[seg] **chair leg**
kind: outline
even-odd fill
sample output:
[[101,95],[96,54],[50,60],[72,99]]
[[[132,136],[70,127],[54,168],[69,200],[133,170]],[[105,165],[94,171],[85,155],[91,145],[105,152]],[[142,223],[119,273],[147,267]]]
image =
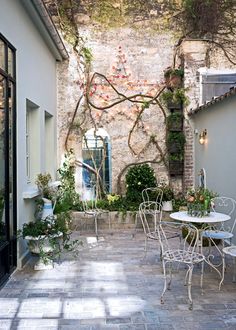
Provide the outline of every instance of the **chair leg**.
[[167,287],[167,283],[166,268],[165,261],[163,260],[162,264],[164,279],[164,286],[163,291],[161,295],[161,299],[159,300],[161,300],[161,304],[164,304],[164,295],[166,291]]
[[203,296],[203,283],[204,269],[204,261],[202,261],[201,274],[200,281],[201,293]]
[[233,282],[236,282],[236,257],[233,257]]
[[224,280],[225,268],[225,255],[222,251],[222,271],[221,280],[219,284],[219,291],[221,288],[221,286]]
[[145,239],[144,252],[145,252],[144,257],[146,257],[147,253],[147,238],[145,235]]
[[167,289],[170,290],[171,289],[172,277],[172,272],[173,266],[171,261],[169,268],[169,273],[170,279],[168,283]]
[[96,213],[94,218],[95,226],[95,232],[97,239],[98,237],[98,232],[97,219],[97,215]]
[[189,306],[189,310],[192,310],[193,308],[193,304],[191,292],[192,278],[193,267],[192,265],[189,269],[188,274],[189,272],[188,281],[188,290]]

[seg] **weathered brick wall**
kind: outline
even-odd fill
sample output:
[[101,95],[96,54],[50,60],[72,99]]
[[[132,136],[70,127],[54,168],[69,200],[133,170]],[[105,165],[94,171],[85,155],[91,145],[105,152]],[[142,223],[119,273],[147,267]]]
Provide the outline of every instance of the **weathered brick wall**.
[[[86,46],[91,49],[93,56],[91,72],[98,72],[111,77],[119,52],[121,48],[126,60],[126,67],[130,75],[126,82],[131,81],[133,87],[126,93],[146,92],[160,84],[163,80],[163,72],[172,62],[175,40],[171,33],[149,33],[142,29],[120,28],[102,30],[84,21],[85,25],[80,25],[80,33],[87,41]],[[139,154],[148,142],[151,135],[155,135],[161,146],[165,151],[165,137],[164,118],[158,106],[152,106],[143,113],[142,121],[134,131],[131,141],[132,146],[137,155],[132,154],[128,146],[128,135],[137,115],[136,109],[126,102],[109,110],[103,115],[97,111],[93,111],[93,117],[98,125],[106,130],[110,136],[112,151],[112,190],[116,192],[117,178],[123,167],[130,163],[140,162],[149,159],[154,159],[158,154],[157,149],[152,145],[143,152]],[[196,40],[189,40],[182,43],[181,55],[183,59],[185,74],[184,83],[190,103],[185,110],[185,119],[184,128],[186,137],[185,158],[185,168],[183,180],[179,179],[172,179],[172,183],[177,191],[185,190],[193,185],[195,172],[194,163],[194,135],[193,124],[187,114],[189,109],[197,107],[199,99],[199,82],[197,70],[202,67],[221,68],[228,68],[232,67],[221,52],[211,48],[207,42]],[[59,160],[61,160],[65,150],[64,145],[69,125],[77,103],[82,93],[81,84],[84,80],[82,58],[78,59],[68,46],[71,55],[69,61],[58,65],[58,140]],[[82,160],[82,132],[77,129],[70,134],[68,146],[74,149],[78,159]],[[162,163],[153,165],[158,179],[168,179],[168,175],[165,167]],[[93,127],[90,117],[86,114],[83,129]],[[78,187],[81,190],[81,168],[78,168],[76,179]],[[119,78],[115,86],[124,90],[124,82]],[[82,104],[78,109],[78,117],[81,123],[83,109]]]
[[[88,40],[86,46],[90,48],[93,55],[92,68],[91,72],[98,72],[108,76],[112,74],[113,68],[116,64],[120,48],[126,59],[126,67],[131,76],[125,81],[133,86],[125,93],[130,94],[150,92],[151,90],[155,91],[157,86],[163,82],[163,70],[172,64],[173,48],[173,37],[169,34],[160,34],[154,35],[146,33],[141,30],[135,30],[127,28],[119,29],[113,29],[105,31],[94,30],[90,25],[80,29],[80,34]],[[99,118],[101,113],[94,111],[94,117],[99,126],[105,129],[109,135],[111,140],[112,154],[112,190],[116,192],[117,178],[121,170],[129,163],[141,162],[148,159],[153,160],[159,154],[155,146],[151,144],[146,150],[139,155],[133,155],[128,146],[128,136],[138,112],[133,104],[126,102],[109,110]],[[64,144],[68,128],[68,124],[71,118],[77,102],[81,94],[79,85],[83,79],[83,73],[72,53],[69,63],[64,63],[58,67],[58,120],[59,134],[58,139],[59,155],[60,159],[64,151]],[[142,116],[142,121],[134,131],[131,141],[131,145],[137,154],[143,149],[148,142],[151,135],[156,137],[159,142],[164,152],[165,150],[165,133],[164,116],[157,105],[146,109]],[[70,146],[74,148],[77,157],[81,159],[81,134],[72,133],[70,136]],[[167,171],[163,163],[152,165],[155,170],[158,179],[168,179]],[[125,88],[122,79],[118,79],[116,87],[124,92]],[[94,126],[87,115],[85,127],[90,128]],[[81,169],[78,169],[77,176],[79,183],[81,179]],[[177,180],[177,185],[181,190],[181,181]],[[82,111],[80,107],[78,114]]]

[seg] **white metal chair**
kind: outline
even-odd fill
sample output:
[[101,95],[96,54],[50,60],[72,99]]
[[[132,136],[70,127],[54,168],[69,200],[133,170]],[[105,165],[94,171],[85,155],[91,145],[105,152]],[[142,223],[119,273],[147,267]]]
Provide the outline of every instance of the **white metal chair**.
[[154,218],[154,230],[156,230],[157,226],[157,220],[161,221],[162,215],[162,206],[163,190],[157,187],[152,187],[154,188],[147,188],[142,191],[142,196],[143,202],[155,202],[157,203],[157,207],[153,207],[155,206],[150,203],[151,204],[145,204],[145,210],[146,214],[149,214],[153,216]]
[[[233,245],[223,248],[223,271],[225,268],[225,254],[228,255],[230,255],[233,259],[233,282],[236,282],[236,245]],[[223,276],[222,281],[223,283],[224,278]]]
[[[88,199],[82,199],[83,209],[85,214],[94,218],[95,232],[97,239],[98,237],[98,217],[102,214],[108,212],[105,210],[99,209],[97,206],[97,200],[96,196],[95,187],[93,187],[90,192],[91,192],[89,201]],[[110,223],[109,224],[109,229],[110,227]],[[108,220],[110,221],[110,219]]]
[[224,249],[224,244],[226,239],[231,244],[232,237],[234,236],[233,232],[236,224],[236,201],[233,199],[229,197],[217,197],[213,199],[213,205],[214,203],[213,209],[214,211],[219,212],[226,214],[228,214],[231,218],[231,220],[226,222],[222,222],[219,227],[210,227],[205,229],[207,230],[202,231],[202,237],[205,237],[209,239],[214,245],[214,239],[218,239],[222,240],[223,247]]
[[[185,277],[185,284],[187,284],[188,290],[189,305],[189,309],[192,310],[193,306],[193,302],[191,293],[192,279],[192,275],[195,264],[199,264],[202,263],[201,272],[200,283],[201,289],[203,282],[203,274],[204,264],[205,258],[203,254],[196,252],[199,235],[198,229],[194,226],[190,224],[185,224],[174,222],[161,222],[157,228],[157,230],[161,248],[163,270],[164,276],[164,286],[163,291],[161,295],[161,303],[164,304],[164,295],[168,287],[169,290],[171,285],[172,279],[172,271],[173,263],[176,263],[178,265],[183,264],[187,266],[187,271]],[[167,239],[167,232],[170,233],[171,231],[176,232],[176,229],[179,233],[179,238],[172,242],[169,237]],[[167,285],[167,275],[166,266],[169,262],[169,273],[170,279]],[[182,235],[182,230],[183,226],[185,228],[187,233],[184,239],[180,239]]]
[[147,251],[147,240],[149,239],[154,240],[158,240],[158,236],[156,228],[159,224],[161,220],[162,213],[161,208],[162,207],[161,203],[156,202],[152,201],[145,201],[147,202],[142,202],[139,206],[139,216],[141,220],[145,236],[145,254]]

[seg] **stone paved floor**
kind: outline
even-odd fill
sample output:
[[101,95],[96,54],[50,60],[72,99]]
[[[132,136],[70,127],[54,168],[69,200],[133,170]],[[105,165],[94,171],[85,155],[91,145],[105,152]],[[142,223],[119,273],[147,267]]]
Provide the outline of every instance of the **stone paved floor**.
[[200,268],[196,268],[194,272],[193,288],[194,310],[188,311],[186,288],[183,284],[184,269],[174,273],[172,289],[166,293],[165,304],[161,305],[159,299],[163,284],[162,274],[158,250],[156,242],[150,242],[147,256],[144,259],[144,241],[142,232],[121,232],[103,234],[97,242],[91,234],[83,237],[84,244],[77,258],[69,255],[64,256],[61,262],[56,264],[54,270],[36,271],[32,270],[34,259],[22,270],[15,272],[11,279],[0,292],[0,329],[47,329],[118,330],[191,329],[236,329],[236,284],[232,282],[232,268],[228,268],[225,284],[219,292],[217,274],[206,268],[204,283],[204,295],[200,295],[199,280]]

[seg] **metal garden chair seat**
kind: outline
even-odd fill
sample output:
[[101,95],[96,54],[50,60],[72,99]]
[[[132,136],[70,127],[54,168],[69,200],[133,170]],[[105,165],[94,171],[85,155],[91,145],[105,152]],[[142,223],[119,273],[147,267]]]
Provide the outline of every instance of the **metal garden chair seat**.
[[[164,276],[164,286],[163,291],[161,295],[161,303],[164,303],[164,295],[168,287],[169,290],[171,285],[172,279],[172,271],[173,263],[177,263],[177,265],[183,264],[187,266],[187,271],[185,277],[185,283],[187,283],[188,291],[189,305],[189,309],[192,310],[193,306],[193,302],[191,292],[192,280],[192,276],[193,270],[195,265],[202,263],[200,283],[202,289],[203,278],[203,274],[204,264],[205,258],[203,254],[196,252],[199,235],[198,229],[194,226],[190,224],[184,224],[176,222],[161,222],[157,228],[158,235],[160,242],[161,249],[163,270]],[[182,235],[182,230],[183,226],[187,232],[187,236],[183,239],[177,239],[173,242],[167,237],[167,233],[174,231],[174,232],[179,231],[179,237],[183,236]],[[166,266],[169,262],[169,275],[170,279],[167,285],[167,275]]]

